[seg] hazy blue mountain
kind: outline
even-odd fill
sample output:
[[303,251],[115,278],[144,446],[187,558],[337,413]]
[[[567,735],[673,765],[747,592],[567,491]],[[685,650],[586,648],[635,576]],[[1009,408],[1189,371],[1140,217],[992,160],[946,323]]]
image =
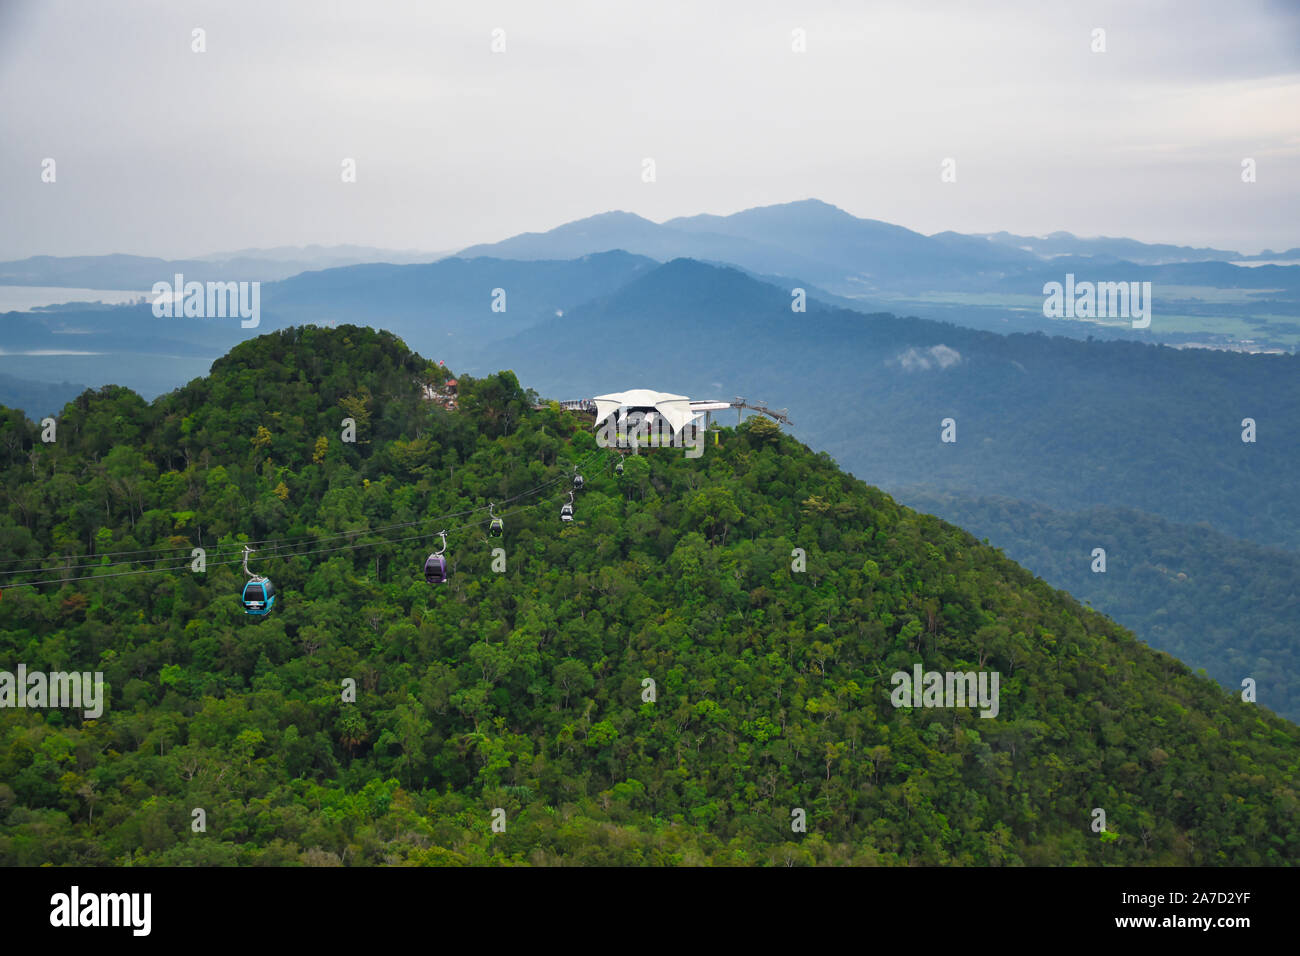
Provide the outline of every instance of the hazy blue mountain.
[[1067,272],[1074,274],[1077,281],[1151,281],[1159,296],[1161,286],[1207,286],[1222,289],[1280,290],[1286,297],[1300,291],[1300,266],[1262,265],[1248,268],[1223,262],[1172,263],[1156,265],[1120,260],[1101,262],[1080,256],[1063,256],[1053,260],[1035,262],[1032,266],[1000,280],[996,286],[1001,290],[1040,294],[1045,281],[1062,281]]
[[930,239],[941,244],[954,251],[987,262],[1003,263],[1009,268],[1016,269],[1027,268],[1039,261],[1039,257],[1031,253],[1009,245],[997,244],[985,237],[963,234],[952,231],[946,231],[931,235]]
[[802,274],[810,277],[826,272],[823,263],[793,253],[781,245],[699,230],[674,228],[665,224],[658,224],[631,213],[616,210],[565,224],[544,233],[525,233],[495,243],[475,245],[459,252],[461,257],[490,257],[510,259],[566,259],[617,249],[662,261],[683,256],[705,261],[733,264],[757,272],[785,275]]
[[[840,296],[905,295],[926,292],[1040,294],[1044,275],[1059,278],[1067,269],[1105,269],[1107,282],[1136,271],[1135,279],[1198,286],[1237,288],[1276,288],[1277,275],[1244,276],[1249,270],[1222,262],[1188,262],[1184,259],[1239,259],[1238,252],[1140,243],[1133,240],[1078,240],[1066,233],[1053,233],[1050,251],[1031,251],[1018,247],[1020,238],[1007,233],[970,236],[948,231],[929,236],[882,221],[860,218],[819,200],[811,199],[745,210],[728,216],[704,215],[677,218],[658,224],[628,212],[611,212],[575,221],[541,233],[526,233],[497,242],[469,247],[461,255],[522,259],[568,258],[616,248],[664,261],[679,257],[735,266],[749,272],[771,276],[800,277]],[[1281,287],[1290,288],[1300,280],[1287,278]],[[1175,270],[1152,274],[1153,267]]]
[[1065,231],[1054,232],[1044,237],[1024,236],[1000,232],[975,234],[979,238],[1015,250],[1028,252],[1040,257],[1051,257],[1067,255],[1120,260],[1146,264],[1242,259],[1243,255],[1234,251],[1203,247],[1199,248],[1161,243],[1146,243],[1131,239],[1106,237],[1082,238]]
[[780,246],[799,257],[838,267],[842,274],[870,284],[893,286],[903,277],[921,274],[940,276],[977,274],[996,269],[1009,262],[1022,265],[1036,261],[1034,256],[979,241],[963,242],[931,237],[883,221],[859,218],[815,198],[796,202],[750,209],[725,217],[705,215],[669,220],[664,226],[682,230],[708,232]]
[[65,404],[86,390],[86,386],[64,382],[57,383],[28,380],[0,371],[0,406],[20,409],[30,419],[38,421],[45,416],[58,413]]
[[204,261],[217,262],[245,259],[303,265],[303,269],[320,269],[375,262],[406,264],[433,262],[452,254],[450,250],[442,251],[399,250],[348,244],[327,246],[316,244],[303,246],[282,246],[266,248],[252,248],[208,254],[197,258]]
[[119,254],[67,257],[36,256],[21,260],[0,263],[0,284],[105,289],[138,290],[147,294],[156,281],[173,282],[175,273],[182,273],[186,281],[271,281],[287,277],[312,267],[311,263],[242,257],[222,261],[196,260],[174,260]]
[[[435,357],[459,354],[465,347],[478,346],[516,332],[588,300],[606,295],[659,265],[652,259],[614,250],[562,261],[521,261],[482,257],[477,258],[451,257],[432,264],[406,265],[372,264],[309,272],[262,287],[262,301],[269,327],[330,322],[366,324],[398,333],[416,350]],[[504,291],[504,311],[493,311],[496,288]]]
[[991,271],[1000,277],[1009,255],[993,243],[954,246],[889,223],[857,218],[827,203],[812,199],[748,210],[728,216],[704,215],[674,219],[660,225],[626,212],[606,213],[563,225],[544,233],[527,233],[495,243],[475,246],[461,252],[465,256],[494,256],[506,258],[564,258],[616,247],[661,260],[681,257],[736,266],[752,272],[783,276],[800,276],[825,285],[833,292],[861,292],[876,288],[895,288],[927,277],[952,279]]
[[279,247],[267,249],[249,249],[176,260],[120,254],[66,257],[36,256],[21,260],[0,263],[0,285],[18,285],[150,291],[154,283],[160,281],[172,282],[179,271],[187,281],[276,281],[307,271],[374,262],[388,262],[404,264],[436,261],[446,254],[390,250],[348,245],[328,247],[312,245],[303,247]]
[[1241,257],[1243,261],[1280,260],[1296,260],[1300,261],[1300,247],[1294,247],[1283,252],[1275,252],[1269,249],[1265,249],[1258,255]]
[[902,227],[876,220],[860,219],[834,206],[815,199],[750,209],[726,216],[700,215],[669,220],[663,226],[685,231],[713,233],[760,242],[769,242],[805,256],[851,268],[859,268],[866,262],[900,262],[935,254],[935,246],[924,236]]

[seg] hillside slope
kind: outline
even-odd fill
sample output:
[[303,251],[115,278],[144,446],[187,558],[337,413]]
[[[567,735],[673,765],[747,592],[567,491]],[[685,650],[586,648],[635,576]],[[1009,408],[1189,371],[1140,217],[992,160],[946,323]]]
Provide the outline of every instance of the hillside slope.
[[[457,412],[420,401],[419,385],[445,376],[387,332],[304,327],[244,342],[192,384],[149,405],[122,389],[84,395],[62,413],[58,443],[44,446],[19,415],[3,418],[0,546],[19,568],[80,565],[147,548],[135,575],[30,587],[7,586],[0,601],[0,657],[7,668],[103,670],[111,695],[103,718],[16,708],[0,710],[0,862],[354,864],[554,863],[1209,864],[1291,863],[1300,858],[1296,793],[1300,728],[1225,692],[953,526],[902,507],[762,421],[727,430],[696,459],[663,450],[631,460],[619,478],[587,428],[555,407],[534,412],[512,373],[462,381]],[[961,708],[895,708],[890,675],[913,669],[999,673],[998,716]],[[240,536],[258,541],[254,567],[276,580],[280,603],[267,619],[252,620],[238,608]],[[448,527],[451,582],[426,586],[419,568]],[[556,515],[575,462],[588,478],[570,527]],[[487,500],[507,516],[499,543],[484,534]],[[189,572],[191,547],[208,547],[207,573]],[[337,440],[343,415],[357,420],[356,444]],[[492,547],[501,545],[508,567],[494,574]],[[193,809],[206,811],[206,832],[193,832]],[[806,572],[792,570],[793,549],[806,551]],[[1092,831],[1095,809],[1106,811],[1106,832]],[[340,699],[345,680],[355,680],[355,703]],[[808,832],[791,831],[800,809]]]
[[[1023,501],[933,493],[923,488],[896,489],[897,498],[918,510],[938,514],[1005,551],[1009,557],[1134,631],[1138,636],[1198,670],[1203,668],[1230,690],[1239,688],[1244,677],[1256,679],[1260,702],[1293,721],[1300,719],[1300,593],[1300,554],[1266,548],[1217,533],[1205,525],[1185,526],[1129,509],[1096,508],[1080,512],[1061,512]],[[1104,547],[1108,564],[1104,573],[1094,572],[1092,550]]]

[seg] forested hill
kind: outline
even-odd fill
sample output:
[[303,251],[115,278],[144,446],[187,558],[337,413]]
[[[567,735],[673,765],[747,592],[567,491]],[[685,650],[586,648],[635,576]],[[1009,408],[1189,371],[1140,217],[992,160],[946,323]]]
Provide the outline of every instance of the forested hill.
[[[449,411],[419,396],[447,376],[387,333],[352,327],[290,329],[244,343],[185,388],[148,404],[121,388],[85,394],[62,411],[54,444],[17,413],[4,415],[0,670],[102,670],[110,706],[98,721],[73,711],[0,708],[0,863],[427,865],[466,863],[1256,864],[1300,860],[1296,791],[1300,728],[1190,672],[953,526],[902,507],[758,418],[724,431],[697,459],[666,449],[628,459],[621,477],[586,425],[553,405],[538,412],[511,372],[460,382],[460,408]],[[922,670],[999,673],[998,715],[962,708],[894,708],[890,675]],[[253,568],[276,581],[278,605],[262,620],[242,612],[238,555],[244,538],[256,541]],[[446,527],[452,576],[446,585],[426,585],[420,567]],[[569,526],[557,516],[576,463],[586,479]],[[503,538],[486,536],[488,500],[506,520]],[[206,572],[190,571],[191,548],[207,548]],[[356,443],[339,441],[343,417],[356,420]],[[806,552],[806,571],[791,570],[795,548]],[[504,548],[505,572],[492,570],[494,547]]]

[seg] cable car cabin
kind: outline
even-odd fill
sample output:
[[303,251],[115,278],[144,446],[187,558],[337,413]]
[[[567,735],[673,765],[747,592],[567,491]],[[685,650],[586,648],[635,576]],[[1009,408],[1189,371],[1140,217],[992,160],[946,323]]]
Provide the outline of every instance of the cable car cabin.
[[581,490],[584,484],[584,480],[581,474],[575,474],[573,481],[573,486],[575,490]]
[[439,554],[430,554],[426,560],[424,567],[426,582],[431,585],[445,583],[448,576],[447,566],[445,558]]
[[259,616],[268,614],[274,608],[276,592],[274,586],[268,578],[255,578],[247,581],[243,589],[241,600],[246,613]]
[[490,537],[501,537],[503,532],[504,524],[503,520],[499,517],[494,517],[490,524],[489,531]]
[[620,476],[624,474],[624,465],[620,460],[615,467],[615,474]]
[[573,519],[573,509],[571,504],[566,503],[562,505],[560,516],[562,521],[567,522],[571,522]]

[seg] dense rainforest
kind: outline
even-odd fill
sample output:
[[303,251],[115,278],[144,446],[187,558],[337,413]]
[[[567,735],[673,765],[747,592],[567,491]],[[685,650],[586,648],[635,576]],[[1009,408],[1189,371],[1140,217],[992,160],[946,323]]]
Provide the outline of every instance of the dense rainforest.
[[[0,708],[0,862],[11,865],[878,864],[1279,864],[1300,861],[1300,728],[1214,684],[952,525],[901,506],[759,418],[720,430],[698,459],[664,448],[625,458],[598,446],[589,424],[524,390],[511,372],[458,381],[458,408],[423,398],[449,376],[385,331],[301,326],[243,342],[192,383],[149,404],[122,387],[86,392],[62,409],[53,443],[17,411],[0,413],[0,669],[103,671],[109,706],[97,720],[71,709]],[[993,671],[1001,675],[997,717],[966,708],[895,708],[890,676],[919,664],[927,671]],[[278,605],[263,619],[242,612],[240,552],[252,541],[252,569],[275,581]],[[447,528],[450,581],[430,587],[420,568]],[[558,518],[575,466],[586,478],[568,525]],[[504,537],[487,536],[487,502],[506,518]],[[192,571],[193,548],[206,549],[206,570]],[[356,442],[342,441],[342,419],[354,420]]]

